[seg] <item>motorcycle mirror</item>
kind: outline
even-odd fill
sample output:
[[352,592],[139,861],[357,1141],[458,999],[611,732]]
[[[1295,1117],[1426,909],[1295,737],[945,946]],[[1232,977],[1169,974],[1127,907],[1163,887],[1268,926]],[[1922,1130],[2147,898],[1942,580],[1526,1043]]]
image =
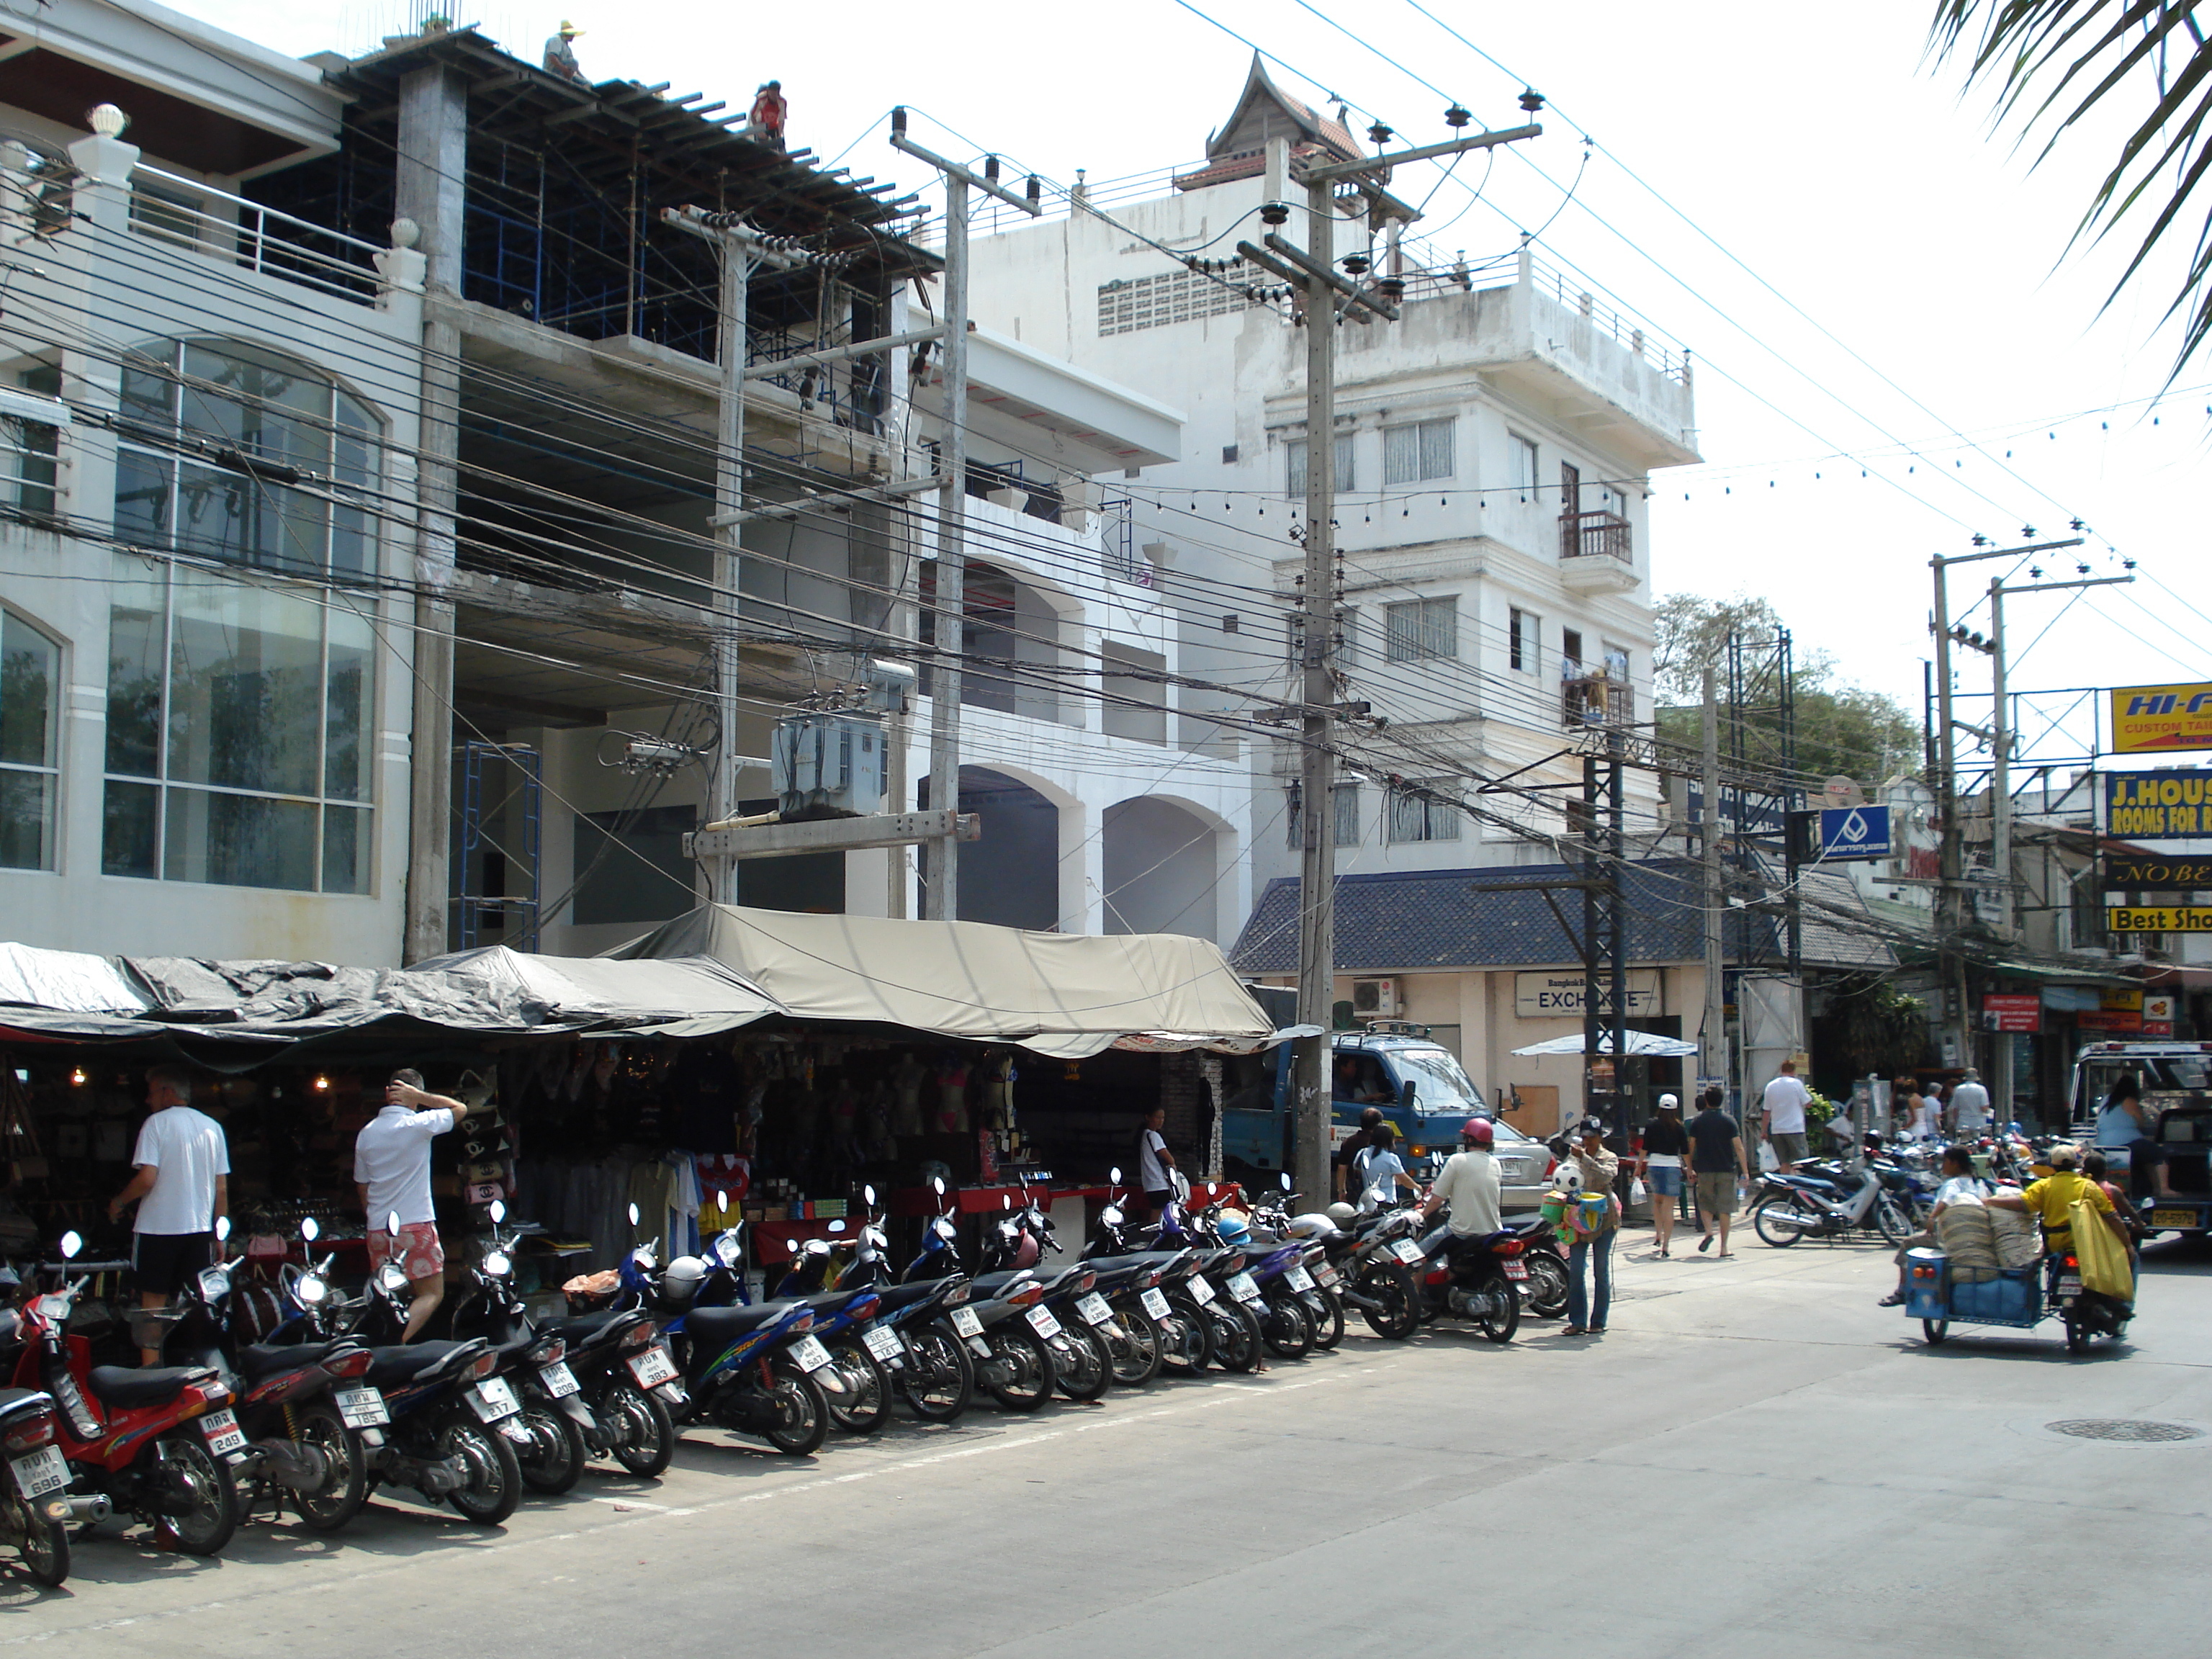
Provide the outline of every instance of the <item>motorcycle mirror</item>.
[[387,1212],[387,1233],[393,1240],[397,1240],[401,1231],[401,1223],[396,1210]]
[[864,1203],[871,1208],[876,1204],[876,1191],[872,1185],[865,1185],[863,1190]]
[[1012,1210],[1012,1200],[1011,1195],[1002,1194],[1002,1210]]
[[1109,1183],[1117,1186],[1121,1183],[1122,1172],[1120,1166],[1114,1166],[1109,1170]]
[[1284,1171],[1280,1176],[1280,1187],[1283,1191],[1287,1192],[1291,1190],[1292,1179],[1291,1174],[1287,1171]]
[[828,1231],[833,1234],[841,1234],[846,1231],[846,1223],[842,1219],[833,1219],[828,1224]]
[[793,1238],[787,1241],[789,1249],[791,1254],[795,1257],[803,1253],[804,1245],[802,1241]]
[[312,1244],[319,1236],[319,1224],[314,1217],[307,1217],[301,1222],[300,1233],[303,1242]]
[[945,1191],[945,1185],[943,1177],[933,1177],[932,1183],[933,1188],[938,1196],[942,1197]]
[[495,1200],[489,1208],[489,1218],[495,1226],[503,1223],[507,1212],[505,1205],[502,1200]]
[[231,1232],[231,1221],[229,1216],[226,1215],[217,1219],[215,1229],[216,1235],[219,1243],[227,1243]]
[[726,1191],[718,1188],[714,1195],[716,1208],[720,1211],[726,1211],[729,1208]]
[[76,1231],[72,1230],[64,1234],[59,1242],[61,1253],[64,1260],[72,1260],[82,1249],[82,1239]]
[[629,1219],[634,1228],[638,1225],[641,1218],[641,1210],[635,1203],[632,1202],[628,1207]]

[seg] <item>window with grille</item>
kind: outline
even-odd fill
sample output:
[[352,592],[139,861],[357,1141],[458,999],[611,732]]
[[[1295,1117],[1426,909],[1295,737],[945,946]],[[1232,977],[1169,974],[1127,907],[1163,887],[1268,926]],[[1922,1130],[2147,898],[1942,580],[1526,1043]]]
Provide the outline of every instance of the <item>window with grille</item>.
[[1454,419],[1443,418],[1383,428],[1384,481],[1387,486],[1452,477],[1454,471]]
[[1460,838],[1461,816],[1457,809],[1426,793],[1448,781],[1438,780],[1391,792],[1389,805],[1389,836],[1393,842],[1455,841]]
[[1394,662],[1457,657],[1456,598],[1449,597],[1390,604],[1384,607],[1386,658]]
[[[1286,444],[1286,492],[1291,498],[1302,498],[1307,490],[1307,445],[1305,440],[1294,440]],[[1334,441],[1335,488],[1340,493],[1350,491],[1357,488],[1353,437],[1349,434],[1340,434]]]
[[1509,650],[1510,668],[1524,672],[1537,672],[1540,659],[1540,618],[1534,613],[1514,607],[1509,611]]
[[1233,270],[1225,281],[1183,269],[1155,276],[1105,283],[1097,289],[1097,334],[1104,337],[1244,311],[1253,304],[1237,284],[1239,274]]

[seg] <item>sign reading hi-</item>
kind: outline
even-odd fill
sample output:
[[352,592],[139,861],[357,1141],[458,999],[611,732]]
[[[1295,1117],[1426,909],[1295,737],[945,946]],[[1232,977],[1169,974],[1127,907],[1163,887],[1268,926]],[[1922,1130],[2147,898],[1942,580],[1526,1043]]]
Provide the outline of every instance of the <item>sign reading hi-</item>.
[[[1583,1018],[1585,1005],[1584,975],[1573,971],[1522,971],[1516,974],[1516,1013],[1521,1018]],[[1638,1018],[1656,1017],[1662,1012],[1659,969],[1632,970],[1627,975],[1628,1006],[1625,1014]],[[1600,1012],[1610,1013],[1610,980],[1601,975],[1598,1000]]]
[[2212,683],[2118,687],[2109,691],[2112,751],[2122,755],[2212,749]]

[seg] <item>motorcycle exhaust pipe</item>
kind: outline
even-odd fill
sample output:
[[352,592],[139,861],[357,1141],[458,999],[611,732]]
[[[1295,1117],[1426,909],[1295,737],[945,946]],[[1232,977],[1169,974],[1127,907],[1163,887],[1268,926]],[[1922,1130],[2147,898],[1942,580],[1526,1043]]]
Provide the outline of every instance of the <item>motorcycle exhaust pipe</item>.
[[1763,1212],[1768,1221],[1773,1224],[1808,1231],[1823,1230],[1829,1225],[1829,1218],[1826,1217],[1809,1217],[1794,1211],[1769,1210]]
[[66,1499],[68,1518],[72,1524],[95,1525],[107,1521],[112,1514],[111,1499],[104,1494],[73,1495]]
[[259,1474],[292,1492],[313,1495],[323,1492],[330,1484],[333,1472],[331,1462],[319,1449],[279,1439],[256,1443],[252,1449],[259,1455]]
[[1379,1298],[1366,1295],[1347,1285],[1339,1285],[1337,1292],[1340,1299],[1348,1305],[1367,1311],[1384,1312],[1384,1305]]

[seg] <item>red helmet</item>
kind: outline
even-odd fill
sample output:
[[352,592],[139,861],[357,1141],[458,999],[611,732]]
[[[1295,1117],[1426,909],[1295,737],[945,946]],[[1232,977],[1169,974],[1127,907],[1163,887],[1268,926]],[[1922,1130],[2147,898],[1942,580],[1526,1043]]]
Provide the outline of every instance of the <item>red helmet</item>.
[[1469,1119],[1463,1124],[1460,1133],[1462,1140],[1486,1147],[1493,1145],[1494,1133],[1492,1121],[1487,1117],[1475,1116]]

